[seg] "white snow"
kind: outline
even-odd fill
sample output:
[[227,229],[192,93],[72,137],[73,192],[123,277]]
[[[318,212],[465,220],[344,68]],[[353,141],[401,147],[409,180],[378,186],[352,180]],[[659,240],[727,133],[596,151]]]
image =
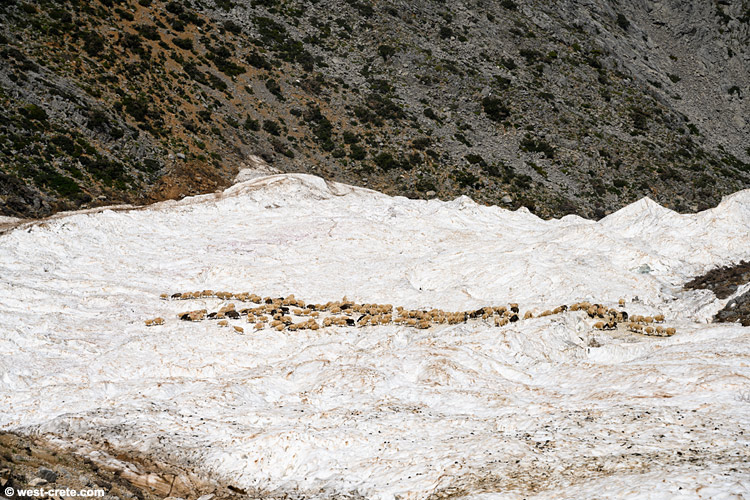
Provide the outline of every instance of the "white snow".
[[[682,216],[644,198],[596,223],[573,216],[544,222],[524,209],[515,212],[479,205],[464,196],[451,202],[410,200],[301,175],[255,177],[223,192],[140,208],[74,213],[22,226],[0,236],[0,428],[45,433],[147,453],[167,461],[191,465],[237,487],[320,498],[354,493],[377,499],[420,499],[451,492],[456,498],[746,498],[750,489],[750,402],[740,396],[750,390],[750,329],[707,322],[723,304],[708,291],[682,292],[683,282],[713,267],[750,258],[750,189],[728,197],[715,209]],[[181,322],[175,315],[184,310],[221,307],[221,300],[162,301],[158,294],[207,289],[250,292],[277,297],[292,294],[310,303],[341,299],[460,311],[513,302],[536,312],[585,299],[614,306],[623,297],[631,314],[663,313],[679,333],[670,339],[595,332],[584,314],[571,313],[527,320],[501,328],[480,321],[421,330],[395,325],[282,332],[267,330],[239,335],[208,322]],[[166,317],[164,326],[147,328],[144,319]]]

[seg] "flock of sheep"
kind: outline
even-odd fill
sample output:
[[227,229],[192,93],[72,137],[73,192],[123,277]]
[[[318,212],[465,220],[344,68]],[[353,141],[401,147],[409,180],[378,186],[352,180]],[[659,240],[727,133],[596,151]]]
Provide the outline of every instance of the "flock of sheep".
[[[264,297],[250,293],[215,292],[211,290],[160,295],[163,300],[185,300],[214,298],[255,304],[255,306],[239,309],[232,302],[211,313],[204,309],[186,311],[177,316],[183,321],[216,320],[219,326],[230,326],[229,320],[238,320],[243,317],[256,330],[273,328],[279,331],[316,330],[322,327],[383,325],[393,323],[420,329],[426,329],[438,324],[456,324],[466,322],[472,319],[493,321],[496,326],[501,327],[514,322],[535,317],[533,311],[527,311],[522,315],[517,303],[497,307],[489,306],[470,311],[450,312],[439,309],[414,310],[388,304],[359,304],[346,299],[319,304],[308,304],[292,296],[278,298]],[[569,306],[564,305],[538,313],[537,317],[544,317],[571,311],[581,311],[596,321],[592,326],[599,330],[615,330],[623,327],[634,333],[652,336],[671,336],[676,333],[675,329],[662,326],[664,315],[646,316],[630,315],[624,310],[625,300],[620,298],[618,309],[588,302],[578,302]],[[164,325],[165,320],[159,317],[145,321],[146,326]],[[244,334],[244,327],[231,325],[236,332]]]

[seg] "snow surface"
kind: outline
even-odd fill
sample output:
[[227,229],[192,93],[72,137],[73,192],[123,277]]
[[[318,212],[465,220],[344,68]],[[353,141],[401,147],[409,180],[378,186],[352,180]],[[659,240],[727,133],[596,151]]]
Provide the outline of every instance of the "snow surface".
[[[258,177],[214,194],[137,209],[74,213],[19,227],[0,236],[0,427],[102,443],[195,467],[240,488],[315,498],[355,495],[380,499],[418,499],[450,494],[455,498],[749,498],[750,478],[750,329],[707,323],[724,303],[707,291],[682,292],[681,284],[713,267],[750,258],[750,190],[729,196],[715,209],[683,216],[643,199],[597,222],[571,216],[545,222],[526,211],[480,206],[464,196],[451,202],[410,200],[297,174]],[[207,289],[285,296],[292,293],[309,303],[347,298],[354,301],[457,310],[519,302],[523,313],[586,300],[614,306],[623,297],[631,314],[664,313],[679,334],[667,339],[593,331],[585,315],[573,312],[523,321],[501,328],[480,321],[421,330],[395,325],[282,332],[266,330],[241,336],[211,322],[179,322],[177,312],[222,306],[221,300],[162,301],[158,294]],[[166,317],[164,326],[147,328],[144,319]]]

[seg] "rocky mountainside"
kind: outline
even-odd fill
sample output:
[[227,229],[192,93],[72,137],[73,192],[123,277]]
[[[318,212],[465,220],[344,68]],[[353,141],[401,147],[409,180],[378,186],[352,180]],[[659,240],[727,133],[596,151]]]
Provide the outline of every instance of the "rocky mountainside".
[[282,172],[304,172],[414,198],[469,196],[478,202],[528,208],[544,218],[573,213],[595,218],[646,195],[671,208],[689,212],[717,204],[722,195],[750,186],[750,1],[660,1],[568,0],[560,2],[517,0],[404,1],[334,0],[91,0],[0,1],[0,215],[43,216],[58,210],[120,202],[145,202],[216,190],[228,184],[240,167],[265,162]]

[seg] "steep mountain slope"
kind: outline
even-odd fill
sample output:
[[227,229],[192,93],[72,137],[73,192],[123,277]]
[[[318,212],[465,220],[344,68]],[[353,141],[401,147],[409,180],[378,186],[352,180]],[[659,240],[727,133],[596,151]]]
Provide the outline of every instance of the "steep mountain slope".
[[[712,268],[750,258],[750,189],[728,196],[715,209],[683,216],[644,199],[595,222],[574,216],[545,222],[523,209],[513,212],[460,198],[451,202],[410,200],[295,173],[258,178],[218,193],[128,210],[91,210],[28,223],[0,237],[0,430],[47,438],[112,469],[135,463],[158,466],[150,482],[161,494],[191,498],[212,492],[215,481],[248,498],[320,499],[545,498],[601,499],[742,496],[750,487],[750,419],[748,390],[750,343],[747,326],[706,322],[733,296],[719,299],[709,290],[683,291],[685,281]],[[272,327],[270,317],[259,330],[244,317],[182,322],[182,311],[254,307],[239,291],[306,301],[307,306],[341,300],[423,310],[469,311],[518,302],[521,320],[500,326],[479,315],[423,328],[404,323],[354,324],[359,314],[347,309],[353,324],[306,329]],[[678,333],[668,338],[641,335],[620,327],[601,331],[583,310],[544,315],[545,310],[583,300],[654,318],[661,312]],[[216,292],[177,300],[172,293],[209,290]],[[161,317],[164,324],[147,327],[143,320]]]
[[142,202],[212,191],[227,184],[237,169],[259,157],[281,171],[311,173],[414,198],[452,198],[465,193],[480,202],[524,206],[545,217],[574,213],[597,217],[645,195],[681,212],[714,206],[722,195],[750,185],[750,125],[748,121],[750,4],[745,0],[733,2],[644,1],[486,2],[328,0],[188,1],[46,0],[38,2],[3,0],[0,57],[0,212],[7,215],[40,216],[64,208],[124,201]]

